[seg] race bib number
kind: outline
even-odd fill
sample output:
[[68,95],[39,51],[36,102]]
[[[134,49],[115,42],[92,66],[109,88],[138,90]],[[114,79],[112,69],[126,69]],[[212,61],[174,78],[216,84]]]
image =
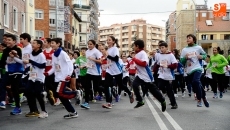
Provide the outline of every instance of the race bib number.
[[212,67],[214,67],[214,69],[217,65],[218,64],[214,62],[213,64],[212,62]]
[[16,63],[14,59],[15,58],[7,57],[7,63],[9,64]]
[[52,66],[52,60],[47,59],[46,62],[46,66]]
[[91,62],[87,62],[87,67],[89,68],[93,68],[93,64]]
[[107,65],[105,64],[103,64],[102,66],[101,64],[102,70],[106,70],[107,69]]
[[167,61],[168,60],[163,60],[160,62],[160,66],[165,67],[167,67],[168,66]]
[[56,64],[55,67],[56,72],[60,72],[61,70],[61,68],[59,64]]
[[32,79],[36,79],[37,77],[37,73],[35,72],[30,72],[29,77]]
[[188,54],[188,58],[191,58],[196,57],[196,52],[189,52]]
[[27,54],[23,54],[22,59],[25,60],[29,60],[30,58],[30,54],[26,53]]
[[135,69],[135,64],[131,64],[130,67],[130,69]]

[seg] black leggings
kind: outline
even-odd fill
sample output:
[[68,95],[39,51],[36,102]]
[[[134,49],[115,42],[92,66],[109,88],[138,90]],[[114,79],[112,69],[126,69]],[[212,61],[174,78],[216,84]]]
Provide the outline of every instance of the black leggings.
[[130,95],[131,95],[131,91],[129,90],[127,86],[123,86],[122,77],[122,73],[117,75],[111,75],[108,73],[106,73],[105,80],[105,89],[106,101],[107,103],[111,103],[112,102],[112,98],[111,89],[112,88],[114,84],[113,83],[113,79],[114,81],[113,77],[115,78],[117,85],[118,83],[119,88],[123,88],[124,91]]
[[27,84],[27,86],[25,92],[25,93],[27,97],[29,107],[30,111],[30,112],[34,112],[38,111],[37,105],[36,103],[36,99],[37,99],[40,105],[41,109],[41,110],[46,112],[45,107],[45,101],[44,103],[42,92],[44,91],[43,84],[42,82],[38,81],[32,82],[34,81],[29,80]]
[[225,74],[220,74],[212,73],[213,83],[213,88],[212,89],[214,93],[217,93],[217,88],[219,88],[219,91],[222,92],[224,91],[224,82]]
[[48,98],[49,96],[49,91],[50,89],[53,93],[55,98],[58,98],[58,96],[56,92],[56,87],[54,85],[54,74],[51,75],[47,76],[46,75],[45,80],[44,87],[47,93]]
[[[89,103],[89,98],[90,96],[93,101],[94,97],[95,96],[96,96],[95,94],[98,92],[99,82],[101,78],[101,76],[88,74],[86,76],[84,90],[85,88],[85,102]],[[92,84],[91,80],[92,82],[93,80],[93,86]],[[94,94],[93,93],[94,91]]]
[[20,100],[19,93],[20,95],[19,89],[19,85],[21,85],[21,80],[22,74],[16,74],[12,75],[9,75],[9,79],[10,83],[13,96],[15,101],[16,107],[20,108]]
[[182,93],[184,93],[185,88],[185,84],[183,75],[175,75],[175,80],[172,81],[173,89],[175,94],[177,94],[177,89],[180,88],[181,88]]

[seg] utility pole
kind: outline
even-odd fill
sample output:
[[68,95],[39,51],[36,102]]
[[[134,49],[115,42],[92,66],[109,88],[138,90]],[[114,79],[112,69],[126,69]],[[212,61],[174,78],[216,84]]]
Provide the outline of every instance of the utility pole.
[[55,0],[56,9],[55,14],[56,19],[55,17],[56,20],[56,37],[58,37],[58,1],[60,0]]

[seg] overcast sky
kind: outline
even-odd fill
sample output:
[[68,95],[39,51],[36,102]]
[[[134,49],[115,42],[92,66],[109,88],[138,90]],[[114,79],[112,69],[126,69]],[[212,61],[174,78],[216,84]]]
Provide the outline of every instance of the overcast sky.
[[[171,12],[173,12],[176,8],[176,6],[177,0],[98,0],[99,8],[101,10],[101,15],[99,19],[100,21],[100,26],[110,26],[111,24],[118,23],[127,23],[134,19],[142,18],[148,21],[146,22],[149,23],[157,25],[164,26],[165,24],[164,20],[167,20],[170,13]],[[227,3],[228,8],[230,8],[230,0],[208,0],[208,5],[209,7],[213,7],[214,3],[220,2],[221,3]],[[196,0],[196,4],[204,4],[204,0]],[[150,14],[136,14],[138,13],[148,13]],[[149,13],[150,12],[162,12],[160,13]],[[114,14],[124,14],[122,15],[112,15]],[[126,14],[128,13],[134,13],[132,14]],[[164,12],[166,13],[161,13]]]

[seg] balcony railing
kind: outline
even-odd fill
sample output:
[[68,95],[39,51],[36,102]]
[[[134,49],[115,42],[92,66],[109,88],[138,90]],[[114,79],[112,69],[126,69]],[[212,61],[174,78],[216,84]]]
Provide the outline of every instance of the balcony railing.
[[73,4],[73,8],[78,8],[83,9],[90,10],[90,6],[82,5],[77,4]]

